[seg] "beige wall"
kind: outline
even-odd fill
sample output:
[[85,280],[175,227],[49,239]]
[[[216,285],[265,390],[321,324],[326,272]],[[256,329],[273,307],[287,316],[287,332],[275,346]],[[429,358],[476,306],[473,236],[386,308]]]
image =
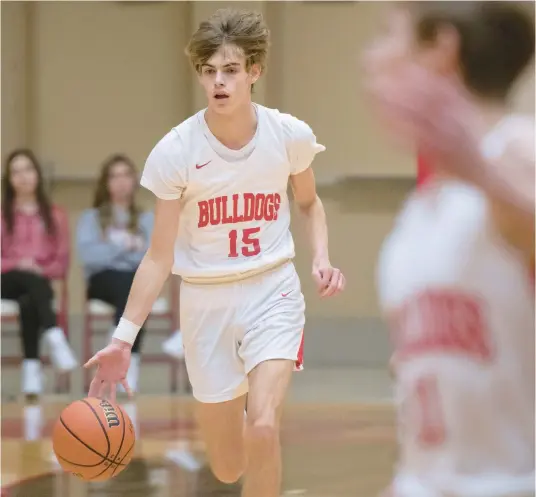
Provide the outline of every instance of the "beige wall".
[[[3,49],[12,69],[3,78],[5,99],[12,104],[2,110],[2,122],[11,124],[2,137],[4,151],[23,141],[33,147],[46,163],[53,163],[56,177],[85,179],[94,177],[95,169],[105,156],[115,149],[128,152],[141,164],[152,146],[165,131],[204,105],[203,95],[182,51],[196,24],[224,3],[220,2],[21,2],[2,5]],[[414,175],[413,160],[393,151],[368,117],[359,77],[359,50],[381,18],[384,5],[352,2],[338,4],[294,2],[234,2],[244,8],[255,8],[265,13],[273,32],[273,51],[268,72],[256,89],[256,100],[295,114],[311,125],[328,150],[318,161],[317,173],[320,180],[355,173],[368,176],[410,176]]]
[[[141,167],[152,146],[167,130],[204,105],[204,99],[182,50],[198,21],[229,2],[2,2],[2,154],[16,146],[31,145],[45,162],[54,165],[56,200],[69,207],[73,230],[80,210],[90,203],[93,179],[102,160],[113,151],[129,153]],[[327,149],[314,164],[319,183],[348,175],[385,179],[353,181],[333,188],[320,188],[329,218],[332,260],[346,271],[349,290],[338,300],[327,302],[316,300],[309,276],[309,256],[297,229],[298,267],[302,275],[311,316],[333,317],[378,316],[374,287],[375,258],[381,241],[388,231],[398,207],[411,184],[399,178],[411,179],[415,175],[414,158],[390,147],[369,114],[361,84],[359,60],[360,50],[378,27],[387,4],[383,2],[233,2],[240,7],[261,9],[270,25],[273,39],[268,71],[256,90],[257,101],[294,114],[309,123]],[[517,108],[534,111],[534,76],[530,70],[515,97]],[[74,253],[70,282],[74,311],[79,311],[82,285],[81,272]],[[143,193],[143,200],[150,205],[150,195]]]
[[156,141],[190,111],[189,68],[178,50],[186,43],[189,5],[180,1],[135,5],[117,2],[40,2],[34,5],[33,60],[33,88],[35,105],[33,111],[33,145],[42,157],[55,163],[55,172],[58,176],[92,178],[95,174],[95,169],[107,155],[114,151],[125,151],[141,163]]
[[[33,146],[46,163],[54,163],[56,177],[92,178],[100,162],[112,151],[126,151],[142,164],[152,146],[167,130],[205,104],[203,95],[183,53],[183,48],[196,25],[221,5],[233,5],[260,10],[265,14],[273,33],[273,45],[268,72],[257,88],[256,100],[297,115],[310,124],[328,151],[317,159],[316,172],[320,181],[356,174],[363,177],[414,177],[414,157],[396,150],[389,144],[370,113],[362,87],[359,58],[363,48],[378,28],[388,6],[386,2],[170,2],[7,2],[2,4],[2,143],[4,151],[21,144]],[[521,84],[517,101],[521,108],[534,108],[534,70],[527,72],[529,84]]]
[[29,144],[28,124],[29,100],[28,48],[30,37],[28,22],[29,5],[16,2],[1,3],[1,13],[2,17],[1,30],[1,140],[3,152],[12,148],[24,146]]

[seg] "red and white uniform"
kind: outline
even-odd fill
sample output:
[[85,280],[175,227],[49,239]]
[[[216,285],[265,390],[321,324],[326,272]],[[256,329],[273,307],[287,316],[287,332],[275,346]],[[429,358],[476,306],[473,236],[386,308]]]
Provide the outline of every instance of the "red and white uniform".
[[294,256],[294,244],[290,229],[290,211],[287,193],[289,177],[307,170],[317,153],[324,150],[308,125],[295,117],[255,104],[258,122],[256,134],[246,146],[239,150],[231,150],[218,141],[207,126],[203,109],[169,132],[156,146],[148,157],[140,183],[162,199],[182,199],[180,226],[176,242],[173,272],[182,276],[181,301],[181,321],[187,365],[196,398],[204,402],[220,402],[232,399],[247,392],[247,373],[262,361],[275,358],[299,360],[304,320],[304,304],[298,277],[291,261]]
[[[380,254],[378,279],[380,300],[392,328],[397,360],[397,394],[399,403],[401,455],[392,495],[399,497],[525,497],[534,496],[535,439],[534,287],[526,264],[515,250],[506,245],[492,224],[489,205],[483,193],[472,186],[451,180],[433,179],[409,198]],[[511,116],[499,124],[484,140],[482,152],[489,155],[501,154],[517,117]]]

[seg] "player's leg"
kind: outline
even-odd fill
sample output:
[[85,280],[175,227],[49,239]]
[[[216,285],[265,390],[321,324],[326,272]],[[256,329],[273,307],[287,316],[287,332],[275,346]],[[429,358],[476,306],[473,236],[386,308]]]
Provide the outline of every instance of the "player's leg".
[[243,497],[278,497],[280,493],[282,472],[281,462],[280,425],[283,402],[289,385],[295,362],[290,360],[268,360],[257,365],[249,374],[248,410],[245,434],[245,443],[247,458],[247,463],[244,480]]
[[243,474],[245,467],[245,453],[243,439],[246,395],[241,396],[229,401],[217,403],[207,403],[197,402],[196,413],[199,426],[206,448],[206,453],[213,473],[219,480],[225,483],[232,483],[237,481]]
[[244,477],[243,497],[279,497],[281,482],[281,460],[279,430],[283,403],[290,381],[291,375],[297,363],[301,361],[305,306],[298,276],[292,263],[242,284],[243,299],[245,303],[243,311],[248,317],[248,328],[243,338],[239,351],[244,363],[248,378],[249,385],[245,441],[247,465]]
[[237,288],[239,284],[211,285],[193,285],[183,282],[181,288],[180,317],[184,343],[185,361],[196,404],[196,415],[209,462],[215,476],[222,481],[228,483],[237,481],[244,471],[245,461],[243,442],[245,399],[247,391],[247,379],[242,361],[238,354],[238,345],[241,335],[236,321],[238,300]]

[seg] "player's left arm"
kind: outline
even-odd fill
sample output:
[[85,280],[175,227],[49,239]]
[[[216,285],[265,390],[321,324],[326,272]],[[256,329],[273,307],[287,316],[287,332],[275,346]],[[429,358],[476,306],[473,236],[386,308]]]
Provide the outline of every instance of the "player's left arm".
[[333,267],[329,259],[328,240],[328,229],[325,208],[316,192],[315,174],[309,166],[306,170],[290,177],[290,182],[296,205],[303,220],[313,255],[313,268],[312,273],[321,297],[329,297],[343,291],[346,284],[346,280],[340,269]]
[[317,142],[316,137],[309,125],[289,114],[281,114],[282,123],[290,166],[290,184],[293,191],[294,199],[304,223],[312,251],[313,258],[312,273],[320,295],[324,297],[335,295],[343,290],[345,286],[345,278],[341,271],[331,265],[328,248],[328,232],[325,211],[322,203],[317,194],[315,178],[311,165],[316,155],[324,151],[325,147]]
[[312,273],[321,296],[326,297],[334,295],[345,289],[345,278],[343,274],[338,268],[334,268],[330,262],[328,246],[328,233],[326,216],[323,204],[317,194],[314,173],[310,166],[304,171],[291,176],[290,183],[293,191],[294,199],[303,220],[313,255],[313,264]]

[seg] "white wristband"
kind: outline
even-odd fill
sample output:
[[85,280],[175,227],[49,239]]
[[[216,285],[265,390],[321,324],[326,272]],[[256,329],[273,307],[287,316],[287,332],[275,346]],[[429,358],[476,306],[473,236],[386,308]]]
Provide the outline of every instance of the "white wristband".
[[121,318],[111,338],[119,339],[133,345],[135,341],[139,331],[141,327],[129,321],[124,318]]

